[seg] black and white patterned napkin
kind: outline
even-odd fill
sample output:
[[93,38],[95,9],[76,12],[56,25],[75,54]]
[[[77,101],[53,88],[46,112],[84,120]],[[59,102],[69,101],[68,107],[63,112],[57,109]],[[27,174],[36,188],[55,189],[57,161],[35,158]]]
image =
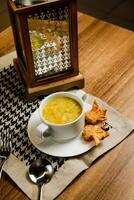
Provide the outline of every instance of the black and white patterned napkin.
[[62,166],[67,159],[68,158],[59,158],[51,156],[49,156],[41,152],[33,146],[28,137],[27,131],[27,127],[28,121],[31,115],[39,106],[40,101],[44,97],[41,97],[32,102],[28,102],[25,95],[25,91],[23,85],[20,81],[19,77],[14,67],[15,66],[10,66],[0,71],[0,124],[0,128],[1,134],[5,130],[9,132],[12,136],[12,154],[14,154],[19,160],[24,162],[26,164],[24,165],[29,165],[33,160],[41,157],[45,157],[51,161],[56,172],[58,168]]

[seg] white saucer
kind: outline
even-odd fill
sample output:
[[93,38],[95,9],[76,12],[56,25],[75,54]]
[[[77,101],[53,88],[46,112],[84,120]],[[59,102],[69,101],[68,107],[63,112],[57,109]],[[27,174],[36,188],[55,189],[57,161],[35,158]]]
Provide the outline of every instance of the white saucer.
[[[85,142],[81,135],[73,139],[69,140],[65,142],[57,142],[55,141],[50,137],[45,138],[44,140],[40,138],[37,134],[37,126],[42,123],[39,115],[38,108],[31,116],[28,123],[28,136],[32,144],[38,149],[42,152],[47,154],[50,155],[60,157],[70,157],[74,156],[79,155],[86,152],[91,149],[94,145],[94,143],[92,142]],[[85,111],[89,110],[91,106],[90,104],[85,103],[84,108]]]

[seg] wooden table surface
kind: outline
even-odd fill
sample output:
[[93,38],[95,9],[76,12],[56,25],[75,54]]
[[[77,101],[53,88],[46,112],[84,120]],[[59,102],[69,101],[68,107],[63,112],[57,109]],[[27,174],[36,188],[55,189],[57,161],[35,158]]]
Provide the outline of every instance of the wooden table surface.
[[[80,70],[83,74],[85,78],[85,86],[84,90],[97,96],[119,111],[125,116],[133,120],[134,120],[134,34],[133,32],[83,14],[79,12],[78,17],[79,47],[79,62]],[[56,200],[134,200],[134,135],[133,133],[116,147],[97,160],[91,167],[76,178]],[[29,199],[23,193],[7,175],[4,175],[2,179],[2,200],[25,200]],[[10,52],[14,49],[11,27],[2,32],[0,34],[0,56]]]

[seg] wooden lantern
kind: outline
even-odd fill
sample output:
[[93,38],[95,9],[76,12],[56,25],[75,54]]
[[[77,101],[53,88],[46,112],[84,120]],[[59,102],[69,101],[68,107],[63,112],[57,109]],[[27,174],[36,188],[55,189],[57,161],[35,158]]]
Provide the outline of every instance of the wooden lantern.
[[14,60],[14,64],[24,83],[26,90],[28,98],[31,99],[43,94],[47,95],[49,93],[61,90],[66,90],[74,87],[81,88],[84,86],[84,80],[83,76],[79,73],[78,62],[78,48],[77,25],[77,13],[76,0],[49,0],[45,2],[38,3],[29,5],[16,4],[17,0],[7,0],[9,12],[11,20],[16,48],[17,54],[17,59]]

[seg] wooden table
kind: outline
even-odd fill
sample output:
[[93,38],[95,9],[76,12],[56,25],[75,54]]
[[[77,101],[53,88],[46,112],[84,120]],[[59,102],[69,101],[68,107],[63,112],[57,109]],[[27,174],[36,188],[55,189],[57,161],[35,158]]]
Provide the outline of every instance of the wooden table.
[[[79,64],[81,73],[84,75],[86,82],[84,90],[89,93],[91,93],[99,97],[105,101],[126,116],[133,120],[134,120],[134,34],[133,32],[122,28],[99,20],[83,14],[79,12],[78,16],[79,26]],[[87,170],[76,178],[73,182],[56,200],[134,200],[134,134],[130,134],[123,142],[99,159]],[[9,177],[6,174],[3,178],[3,187],[2,185],[3,200],[19,200],[21,199],[26,200],[28,199]],[[13,50],[14,46],[10,27],[0,34],[0,56]]]

